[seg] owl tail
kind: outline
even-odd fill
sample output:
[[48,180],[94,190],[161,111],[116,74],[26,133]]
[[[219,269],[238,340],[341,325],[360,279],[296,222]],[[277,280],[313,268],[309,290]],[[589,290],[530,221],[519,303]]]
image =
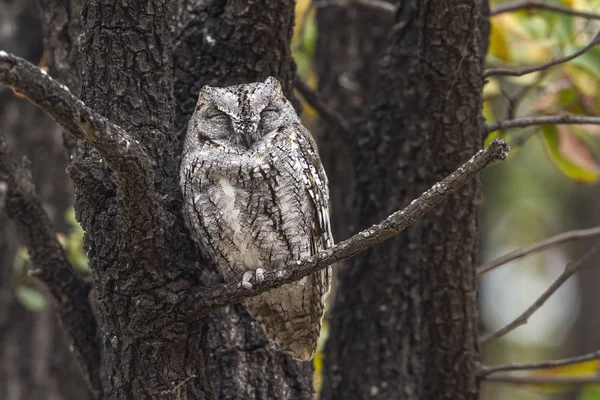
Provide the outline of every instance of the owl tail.
[[310,276],[301,280],[264,293],[246,300],[245,305],[271,339],[283,350],[299,361],[310,361],[313,357],[316,349],[320,331],[322,318],[324,309],[319,291],[313,285],[314,278]]

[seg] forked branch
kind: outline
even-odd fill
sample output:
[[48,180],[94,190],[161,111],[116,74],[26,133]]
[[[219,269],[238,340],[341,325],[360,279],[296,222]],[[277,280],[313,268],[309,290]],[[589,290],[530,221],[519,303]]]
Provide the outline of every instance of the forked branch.
[[600,236],[600,227],[597,227],[588,229],[575,230],[562,233],[537,243],[527,248],[516,250],[486,263],[476,268],[476,274],[479,276],[500,266],[533,253],[538,252],[551,247],[577,240],[596,237]]
[[[0,51],[0,84],[5,84],[24,95],[56,121],[65,131],[77,139],[87,141],[98,151],[106,163],[115,173],[121,196],[126,198],[125,205],[137,203],[149,210],[153,209],[150,204],[139,204],[150,198],[153,191],[154,180],[150,160],[141,144],[126,131],[92,110],[70,92],[68,88],[53,79],[43,70],[19,57]],[[146,199],[140,198],[140,193],[148,194]]]
[[556,4],[552,4],[546,1],[536,0],[525,0],[499,6],[491,9],[490,15],[494,16],[509,12],[524,10],[535,9],[550,11],[566,15],[591,19],[600,20],[600,14],[583,10],[579,10]]
[[586,46],[570,55],[554,59],[548,62],[535,66],[515,68],[494,68],[486,69],[483,73],[483,77],[486,78],[492,76],[516,76],[518,77],[535,72],[542,71],[554,66],[570,61],[584,54],[594,47],[600,44],[600,32],[598,32],[592,40]]
[[0,191],[4,192],[4,206],[8,215],[17,225],[24,239],[33,264],[37,268],[31,273],[47,285],[56,303],[56,312],[63,329],[70,340],[84,375],[96,399],[101,398],[102,388],[100,378],[100,348],[97,338],[97,324],[88,299],[89,287],[71,266],[51,224],[50,220],[36,194],[28,172],[21,166],[9,160],[9,150],[4,138],[0,135]]
[[566,265],[564,270],[559,276],[538,298],[531,306],[527,308],[524,312],[511,322],[498,330],[492,333],[485,335],[480,339],[480,343],[483,344],[503,336],[512,331],[518,327],[527,323],[529,318],[540,308],[541,308],[550,297],[573,275],[583,267],[594,255],[600,251],[600,242],[599,242],[582,256]]
[[208,309],[241,302],[244,299],[301,279],[310,274],[325,268],[337,262],[350,258],[372,246],[396,235],[420,218],[446,197],[460,188],[491,164],[505,159],[510,148],[503,141],[496,139],[485,149],[480,151],[468,161],[442,181],[437,183],[402,210],[394,213],[378,224],[371,227],[336,245],[313,256],[276,270],[264,272],[259,282],[255,276],[249,283],[244,285],[240,282],[223,285],[212,288],[196,288],[191,297],[191,304],[185,303],[185,310],[196,316],[206,313]]

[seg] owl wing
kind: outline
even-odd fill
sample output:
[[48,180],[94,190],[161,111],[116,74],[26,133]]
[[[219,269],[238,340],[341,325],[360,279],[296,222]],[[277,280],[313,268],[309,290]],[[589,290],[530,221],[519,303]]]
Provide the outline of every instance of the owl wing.
[[[314,218],[312,222],[312,255],[322,250],[329,248],[334,245],[329,215],[329,199],[328,180],[318,154],[316,144],[309,131],[303,125],[295,124],[286,128],[290,132],[286,132],[292,140],[292,157],[297,160],[304,185],[314,207]],[[320,295],[323,307],[331,285],[331,268],[328,267],[320,271],[315,283]]]

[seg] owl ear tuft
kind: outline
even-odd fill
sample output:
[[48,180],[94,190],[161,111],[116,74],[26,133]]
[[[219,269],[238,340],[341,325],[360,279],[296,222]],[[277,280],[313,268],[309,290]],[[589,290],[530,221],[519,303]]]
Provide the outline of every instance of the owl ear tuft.
[[266,84],[280,91],[282,91],[282,88],[280,82],[274,77],[270,76],[263,82]]

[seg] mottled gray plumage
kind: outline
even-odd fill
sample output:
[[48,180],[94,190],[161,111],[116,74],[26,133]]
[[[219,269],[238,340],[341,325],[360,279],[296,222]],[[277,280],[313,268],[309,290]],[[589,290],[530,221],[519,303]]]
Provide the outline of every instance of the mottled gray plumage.
[[[270,270],[288,265],[333,245],[328,212],[329,199],[326,176],[310,133],[300,124],[300,120],[275,78],[269,78],[263,83],[253,83],[223,88],[205,87],[201,89],[196,109],[189,123],[183,154],[180,177],[184,200],[183,212],[189,227],[203,250],[212,258],[228,281],[246,283],[248,271]],[[244,304],[273,340],[296,359],[309,360],[313,356],[319,334],[325,299],[329,291],[331,271],[327,269],[296,282],[248,299]]]

